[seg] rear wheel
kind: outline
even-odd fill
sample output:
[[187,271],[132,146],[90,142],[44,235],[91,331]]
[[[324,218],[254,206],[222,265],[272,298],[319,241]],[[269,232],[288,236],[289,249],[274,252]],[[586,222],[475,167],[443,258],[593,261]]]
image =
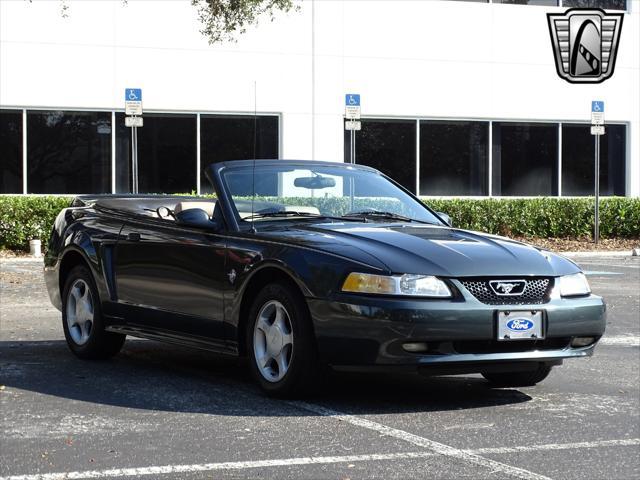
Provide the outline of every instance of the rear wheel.
[[497,386],[522,387],[527,386],[532,386],[542,381],[550,374],[552,367],[541,363],[536,370],[519,372],[504,372],[500,373],[488,372],[483,372],[482,375],[493,384]]
[[76,266],[69,273],[66,279],[63,291],[62,319],[64,332],[68,347],[77,356],[84,359],[101,359],[108,358],[119,352],[125,340],[125,335],[113,333],[105,331],[100,305],[99,297],[92,277],[88,269],[83,266]]
[[289,286],[281,283],[274,283],[266,286],[260,291],[250,309],[246,343],[253,375],[263,390],[270,395],[279,396],[292,396],[307,393],[317,384],[319,370],[317,365],[315,340],[307,308],[302,297]]

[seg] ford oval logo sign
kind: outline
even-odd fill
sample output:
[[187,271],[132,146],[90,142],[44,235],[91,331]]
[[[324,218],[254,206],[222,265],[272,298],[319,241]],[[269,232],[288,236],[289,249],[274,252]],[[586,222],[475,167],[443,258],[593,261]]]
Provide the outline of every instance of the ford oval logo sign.
[[512,331],[517,332],[521,332],[531,330],[534,326],[533,322],[527,319],[523,318],[515,318],[506,323],[507,328]]

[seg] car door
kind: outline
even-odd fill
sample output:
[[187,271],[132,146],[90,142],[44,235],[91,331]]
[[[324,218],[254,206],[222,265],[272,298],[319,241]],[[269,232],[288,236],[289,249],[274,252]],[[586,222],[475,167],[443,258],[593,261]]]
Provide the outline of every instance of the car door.
[[126,322],[129,327],[154,330],[163,335],[191,337],[194,342],[198,340],[224,344],[223,290],[225,285],[226,244],[223,236],[201,228],[178,225],[169,220],[151,218],[125,222],[116,247],[115,264],[115,273],[118,301],[125,315]]

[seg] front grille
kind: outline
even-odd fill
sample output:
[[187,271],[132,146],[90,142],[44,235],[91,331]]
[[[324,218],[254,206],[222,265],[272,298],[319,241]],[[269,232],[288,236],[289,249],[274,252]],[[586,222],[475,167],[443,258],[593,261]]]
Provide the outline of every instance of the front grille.
[[489,278],[487,279],[469,279],[461,280],[462,285],[477,299],[483,303],[493,305],[512,305],[535,304],[540,304],[548,302],[551,289],[553,285],[550,278],[542,278],[528,279],[522,295],[506,296],[497,295],[490,287],[489,282],[493,280],[501,280],[498,278]]

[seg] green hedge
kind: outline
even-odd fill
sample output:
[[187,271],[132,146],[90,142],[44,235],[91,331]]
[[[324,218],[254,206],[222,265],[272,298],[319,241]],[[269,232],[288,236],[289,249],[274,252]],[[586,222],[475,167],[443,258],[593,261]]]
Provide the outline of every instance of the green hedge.
[[[594,216],[594,198],[552,198],[544,197],[528,199],[490,199],[472,200],[468,199],[424,200],[433,210],[445,212],[450,215],[455,226],[466,229],[484,231],[496,234],[549,238],[579,238],[591,236],[593,232]],[[610,197],[601,199],[600,208],[600,233],[603,238],[626,237],[640,237],[640,198]]]
[[[435,210],[445,212],[451,216],[454,226],[461,228],[489,232],[494,234],[549,238],[581,238],[591,236],[593,229],[593,198],[536,198],[529,199],[425,199],[425,203]],[[28,250],[29,239],[38,238],[46,244],[55,219],[59,211],[69,205],[71,197],[23,196],[0,196],[0,249]],[[622,237],[640,238],[640,198],[613,197],[602,199],[600,207],[601,224],[600,231],[603,238]],[[340,199],[306,199],[315,202],[344,202]],[[295,199],[299,205],[302,199]]]
[[71,198],[67,197],[39,196],[19,196],[0,196],[0,249],[29,250],[28,243],[30,239],[40,239],[45,247],[50,234],[56,217],[61,210],[69,206]]

